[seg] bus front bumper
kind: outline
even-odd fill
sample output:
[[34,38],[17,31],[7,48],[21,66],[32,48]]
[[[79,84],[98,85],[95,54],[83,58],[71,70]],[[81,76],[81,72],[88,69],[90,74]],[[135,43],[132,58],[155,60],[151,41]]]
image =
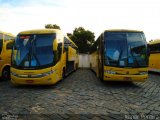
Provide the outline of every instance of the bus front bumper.
[[39,78],[22,78],[11,75],[11,80],[12,84],[19,85],[51,85],[56,83],[57,81],[58,83],[58,78],[57,80],[56,76],[51,75]]
[[147,80],[148,78],[148,74],[144,75],[124,75],[110,74],[104,74],[104,76],[103,80],[106,81],[132,81],[143,82]]

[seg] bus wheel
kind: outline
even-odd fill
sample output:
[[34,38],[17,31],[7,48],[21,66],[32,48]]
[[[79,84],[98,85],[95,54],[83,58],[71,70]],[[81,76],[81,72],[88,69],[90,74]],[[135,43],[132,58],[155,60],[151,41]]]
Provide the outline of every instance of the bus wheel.
[[2,72],[2,79],[5,80],[10,80],[10,68],[9,67],[5,67]]

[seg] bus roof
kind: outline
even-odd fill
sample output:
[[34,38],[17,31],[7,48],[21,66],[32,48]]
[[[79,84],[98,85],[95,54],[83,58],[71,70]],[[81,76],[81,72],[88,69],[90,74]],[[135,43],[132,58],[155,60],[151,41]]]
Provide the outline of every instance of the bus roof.
[[151,41],[147,44],[153,45],[151,44],[159,44],[160,43],[160,39],[156,39],[158,40]]
[[135,30],[123,29],[108,29],[110,30],[105,30],[105,32],[142,32],[144,31]]
[[28,30],[20,32],[19,34],[41,34],[54,33],[61,33],[61,30],[57,29],[36,29],[34,30]]
[[14,37],[15,37],[13,34],[1,31],[0,32],[2,34],[8,35]]

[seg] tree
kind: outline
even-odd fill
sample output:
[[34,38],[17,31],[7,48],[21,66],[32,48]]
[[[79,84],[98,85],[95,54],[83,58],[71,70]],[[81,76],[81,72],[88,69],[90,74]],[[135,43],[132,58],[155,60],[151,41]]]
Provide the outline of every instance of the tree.
[[77,27],[79,28],[75,28],[73,32],[73,34],[69,33],[67,33],[68,37],[70,37],[75,43],[78,47],[79,48],[79,52],[82,53],[88,53],[92,44],[94,43],[94,37],[95,39],[94,33],[88,30],[86,30],[82,27]]
[[56,24],[46,24],[45,27],[47,29],[59,29],[60,31],[60,27]]

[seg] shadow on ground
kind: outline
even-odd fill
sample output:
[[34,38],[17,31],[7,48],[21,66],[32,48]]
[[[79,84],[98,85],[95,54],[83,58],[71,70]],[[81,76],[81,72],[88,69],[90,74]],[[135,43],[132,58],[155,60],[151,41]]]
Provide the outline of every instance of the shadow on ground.
[[156,72],[153,72],[149,71],[149,75],[152,74],[158,76],[160,76],[160,73]]
[[137,82],[125,81],[105,81],[101,82],[107,87],[114,88],[133,88],[140,89],[141,87],[140,86],[135,83]]

